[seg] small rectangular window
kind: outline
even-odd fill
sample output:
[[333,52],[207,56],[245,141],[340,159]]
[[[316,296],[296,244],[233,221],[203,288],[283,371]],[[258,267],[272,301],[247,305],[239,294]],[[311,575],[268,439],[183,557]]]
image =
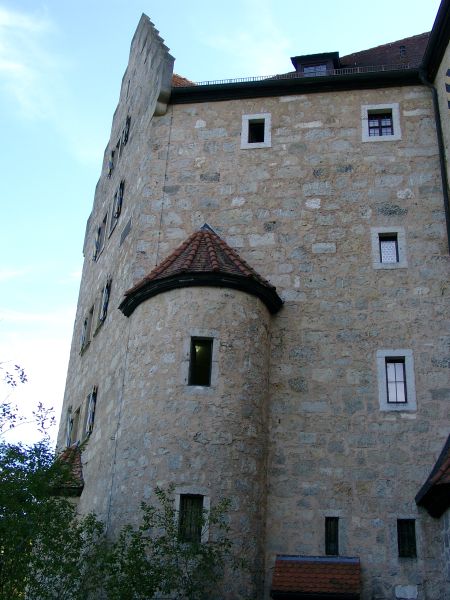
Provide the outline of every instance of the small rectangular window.
[[258,114],[242,115],[241,144],[241,149],[258,149],[271,147],[271,113],[256,113]]
[[203,518],[203,496],[196,494],[180,494],[179,517],[179,535],[182,542],[200,543],[202,538]]
[[95,414],[97,395],[97,387],[93,386],[91,393],[87,396],[86,401],[85,414],[84,421],[83,434],[85,438],[89,436],[93,430]]
[[89,344],[91,340],[91,336],[92,324],[94,312],[94,304],[90,309],[88,313],[83,322],[82,329],[80,344],[80,351],[83,351]]
[[213,346],[213,339],[201,338],[191,338],[190,360],[189,373],[189,385],[210,386],[211,384],[212,352]]
[[124,195],[124,189],[125,183],[123,179],[119,185],[114,195],[111,216],[109,235],[110,236],[116,225],[122,210],[123,199]]
[[369,137],[373,137],[390,136],[394,135],[393,121],[392,114],[392,110],[388,111],[387,110],[383,112],[373,111],[368,111],[368,129]]
[[407,401],[405,369],[405,359],[401,357],[396,357],[390,358],[388,357],[385,359],[386,371],[387,399],[388,403],[406,403]]
[[265,128],[265,124],[264,119],[256,119],[254,120],[249,120],[248,127],[248,144],[257,143],[264,143]]
[[104,247],[105,242],[108,214],[106,213],[100,225],[98,226],[95,239],[94,244],[93,260],[96,261],[101,253]]
[[399,263],[398,241],[397,233],[387,234],[379,234],[380,263]]
[[339,555],[339,517],[325,517],[325,555]]
[[416,558],[417,556],[416,540],[415,523],[415,519],[397,519],[397,524],[398,556],[406,558]]
[[78,441],[78,434],[80,415],[80,408],[79,408],[74,412],[73,411],[71,418],[70,431],[69,444],[67,445],[71,445]]
[[99,307],[98,319],[97,328],[105,321],[107,314],[108,307],[110,295],[111,285],[111,279],[108,279],[102,291]]

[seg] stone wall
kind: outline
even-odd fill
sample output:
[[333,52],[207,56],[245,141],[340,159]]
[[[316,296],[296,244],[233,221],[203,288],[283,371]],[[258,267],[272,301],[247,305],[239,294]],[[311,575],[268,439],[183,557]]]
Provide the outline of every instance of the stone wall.
[[[395,589],[416,586],[418,600],[444,600],[440,548],[428,541],[440,538],[438,527],[420,516],[413,500],[448,435],[449,410],[448,259],[437,146],[430,90],[417,86],[179,105],[170,105],[165,115],[151,118],[144,111],[146,96],[132,106],[123,89],[109,148],[114,146],[124,116],[131,115],[130,138],[110,179],[105,165],[97,190],[87,247],[120,179],[125,178],[124,208],[117,226],[96,263],[86,254],[64,409],[82,402],[91,385],[98,384],[98,408],[94,430],[83,455],[86,486],[80,501],[81,511],[95,509],[115,528],[129,503],[150,497],[155,484],[198,485],[210,490],[212,500],[227,494],[234,502],[232,514],[238,543],[249,542],[255,566],[265,545],[266,591],[270,586],[275,554],[324,554],[324,516],[340,517],[340,553],[360,557],[363,568],[363,600],[382,600],[395,597]],[[259,301],[237,292],[191,289],[174,291],[143,303],[128,320],[116,309],[125,291],[206,221],[260,273],[274,284],[286,304],[271,321]],[[217,398],[189,396],[181,382],[170,379],[185,361],[182,340],[189,329],[206,327],[219,331],[220,351],[217,366]],[[401,348],[413,351],[417,411],[380,411],[376,350]],[[362,142],[361,106],[398,103],[402,136],[399,141]],[[404,230],[407,267],[374,270],[371,242],[374,227]],[[84,315],[109,274],[113,280],[109,316],[81,357],[77,340]],[[242,115],[271,113],[271,148],[240,149]],[[418,559],[397,558],[396,518],[416,518]],[[264,385],[268,385],[267,434],[255,415],[264,413]],[[140,86],[142,60],[135,56],[135,85]],[[222,479],[213,474],[219,463],[228,475]],[[258,352],[270,340],[270,353]],[[128,221],[132,230],[121,243]],[[260,396],[261,405],[244,400]],[[266,536],[262,534],[266,510]],[[267,476],[263,465],[267,453]]]

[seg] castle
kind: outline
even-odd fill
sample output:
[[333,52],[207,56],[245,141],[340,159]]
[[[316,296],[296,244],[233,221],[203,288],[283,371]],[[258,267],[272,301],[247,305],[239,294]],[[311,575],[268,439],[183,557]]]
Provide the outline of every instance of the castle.
[[[218,597],[231,599],[450,600],[450,391],[448,150],[450,139],[450,0],[443,0],[431,32],[343,57],[336,52],[292,57],[293,71],[268,78],[195,84],[173,73],[174,60],[150,20],[143,14],[134,36],[91,213],[86,228],[83,271],[58,442],[60,448],[82,442],[79,512],[95,511],[113,533],[123,522],[136,522],[141,500],[152,501],[154,487],[174,484],[176,507],[187,531],[189,515],[226,497],[231,500],[230,525],[235,545],[247,559],[251,570],[228,579]],[[208,537],[191,528],[188,535]]]

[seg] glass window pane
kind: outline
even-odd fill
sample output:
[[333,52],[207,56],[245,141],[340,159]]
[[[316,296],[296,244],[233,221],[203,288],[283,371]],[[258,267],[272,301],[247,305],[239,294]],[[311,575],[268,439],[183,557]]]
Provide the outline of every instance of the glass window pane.
[[387,368],[387,378],[388,382],[395,382],[395,364],[391,362],[388,362],[386,366]]
[[388,402],[397,402],[396,388],[396,384],[394,383],[388,383]]
[[405,392],[405,388],[404,383],[400,382],[396,384],[397,390],[397,402],[402,403],[406,402]]

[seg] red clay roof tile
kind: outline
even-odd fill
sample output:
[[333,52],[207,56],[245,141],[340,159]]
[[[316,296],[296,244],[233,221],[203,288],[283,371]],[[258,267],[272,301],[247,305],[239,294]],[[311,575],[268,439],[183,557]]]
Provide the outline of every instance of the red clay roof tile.
[[278,555],[275,562],[272,586],[272,592],[279,592],[329,594],[334,594],[338,598],[340,594],[359,596],[360,590],[360,563],[358,558],[289,556]]
[[220,273],[241,276],[252,279],[268,288],[275,289],[270,283],[263,278],[251,267],[223,240],[206,224],[200,230],[193,233],[161,263],[135,285],[125,293],[125,297],[131,295],[149,282],[180,274],[195,273]]
[[175,87],[180,87],[191,86],[195,85],[195,83],[179,75],[174,73],[172,76],[172,86]]

